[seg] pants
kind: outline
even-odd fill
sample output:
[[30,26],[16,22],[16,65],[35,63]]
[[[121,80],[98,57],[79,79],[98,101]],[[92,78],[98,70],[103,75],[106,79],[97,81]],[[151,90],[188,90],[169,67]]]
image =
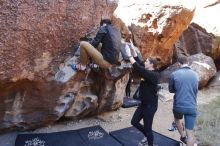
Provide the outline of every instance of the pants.
[[98,65],[102,68],[107,69],[111,67],[112,66],[108,61],[104,60],[104,59],[101,53],[89,43],[85,41],[81,41],[83,42],[80,42],[80,63],[83,65],[87,65],[89,61],[89,57],[91,57],[94,63]]
[[126,91],[126,96],[129,97],[130,97],[130,92],[131,92],[130,88],[131,84],[131,78],[129,78],[128,83],[127,83],[125,91]]
[[[145,136],[146,138],[147,136],[148,144],[149,146],[153,146],[153,139],[154,139],[153,135],[152,126],[153,122],[153,118],[157,109],[157,106],[151,105],[140,105],[136,110],[132,118],[131,123],[134,127],[141,131]],[[140,122],[142,118],[143,120],[144,125],[141,125]]]

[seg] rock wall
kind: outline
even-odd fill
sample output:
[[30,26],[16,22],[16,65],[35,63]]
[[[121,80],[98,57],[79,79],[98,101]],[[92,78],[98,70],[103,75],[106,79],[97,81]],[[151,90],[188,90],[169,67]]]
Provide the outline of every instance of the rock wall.
[[79,0],[75,1],[67,0],[27,0],[7,1],[3,0],[1,4],[0,38],[0,80],[7,80],[16,81],[21,79],[38,80],[38,78],[48,78],[48,76],[56,70],[58,64],[72,52],[71,47],[79,41],[79,38],[83,37],[86,33],[94,29],[98,26],[102,16],[108,16],[111,18],[113,12],[117,5],[116,5],[115,1],[95,0]]
[[[189,56],[189,64],[190,68],[196,72],[198,72],[197,73],[199,77],[199,88],[202,88],[206,86],[211,78],[215,75],[217,70],[216,69],[213,59],[211,57],[207,56],[202,53],[197,53],[197,54]],[[169,81],[169,77],[173,71],[177,70],[179,67],[178,63],[174,63],[174,64],[170,66],[163,71],[161,73],[161,83],[167,82]]]
[[65,92],[73,92],[77,93],[76,95],[75,102],[71,105],[69,109],[67,109],[65,114],[64,117],[73,119],[80,118],[87,116],[91,116],[102,112],[115,110],[121,107],[123,99],[125,93],[125,89],[129,76],[129,71],[131,67],[131,66],[127,65],[126,63],[122,62],[121,66],[115,67],[109,70],[103,70],[101,69],[97,72],[93,72],[95,71],[90,72],[86,80],[85,79],[86,74],[82,73],[78,73],[74,75],[72,81],[74,80],[74,82],[67,82],[65,85]]
[[[23,0],[9,1],[3,0],[0,4],[0,53],[0,131],[12,129],[31,129],[40,126],[52,123],[60,118],[72,105],[76,104],[79,96],[80,84],[85,75],[79,73],[74,80],[64,84],[54,81],[54,75],[58,70],[59,66],[68,58],[74,54],[75,48],[80,38],[90,31],[96,32],[102,17],[112,17],[113,12],[117,6],[117,1],[93,0],[78,0],[74,1],[68,0]],[[94,108],[97,109],[98,101]],[[81,114],[85,110],[79,110]],[[88,113],[82,115],[88,115]]]
[[190,56],[190,62],[192,62],[190,66],[193,70],[197,72],[199,76],[199,86],[200,88],[205,87],[211,78],[215,75],[217,71],[213,60],[211,57],[207,56],[202,53],[200,53]]
[[[56,82],[35,81],[25,80],[20,80],[16,83],[10,82],[4,83],[0,83],[0,123],[0,131],[2,132],[6,130],[17,128],[25,130],[26,129],[30,129],[38,127],[44,125],[50,124],[59,119],[64,113],[67,107],[63,107],[70,103],[74,100],[74,95],[70,94],[64,97],[60,95],[62,91],[62,86]],[[67,104],[64,105],[64,98]]]
[[199,53],[203,53],[206,55],[211,57],[215,60],[216,60],[220,59],[220,50],[218,42],[214,34],[210,33],[209,33],[203,28],[197,24],[193,23],[191,23],[187,29],[183,32],[179,39],[175,44],[174,47],[174,51],[173,62],[175,62],[176,58],[180,55],[189,55],[187,56],[193,55]]
[[[145,60],[148,56],[160,58],[162,66],[170,63],[172,56],[172,46],[180,36],[184,30],[185,30],[192,19],[194,13],[195,5],[193,7],[193,0],[190,5],[184,5],[186,1],[172,1],[167,2],[159,1],[141,1],[135,0],[131,1],[121,0],[117,8],[114,13],[118,19],[115,20],[119,27],[123,30],[126,35],[129,27],[133,35],[134,43],[140,50]],[[123,24],[125,25],[118,25]]]

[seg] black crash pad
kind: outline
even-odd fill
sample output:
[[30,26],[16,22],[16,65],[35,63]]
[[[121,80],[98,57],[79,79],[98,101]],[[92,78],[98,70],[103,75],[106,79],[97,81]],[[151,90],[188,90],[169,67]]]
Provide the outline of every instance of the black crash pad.
[[15,146],[52,146],[86,146],[82,139],[79,135],[76,129],[71,131],[67,131],[51,133],[47,133],[31,134],[19,134],[16,139]]
[[95,127],[91,127],[80,129],[78,130],[79,134],[82,138],[84,142],[85,142],[87,146],[122,146],[119,142],[109,135],[102,127],[98,126],[93,126]]
[[[138,146],[138,143],[142,140],[144,136],[140,131],[133,127],[128,127],[130,128],[127,128],[111,132],[110,133],[111,136],[113,137],[124,146]],[[183,144],[180,142],[163,135],[156,132],[153,132],[154,136],[154,144],[158,145],[159,146],[179,146]]]
[[132,99],[134,98],[124,97],[122,106],[123,108],[127,108],[137,106],[142,102],[140,100]]
[[107,133],[104,129],[99,126],[95,126],[93,127],[89,127],[76,130],[66,131],[52,133],[48,133],[28,134],[19,134],[16,139],[15,146],[122,146],[122,145]]

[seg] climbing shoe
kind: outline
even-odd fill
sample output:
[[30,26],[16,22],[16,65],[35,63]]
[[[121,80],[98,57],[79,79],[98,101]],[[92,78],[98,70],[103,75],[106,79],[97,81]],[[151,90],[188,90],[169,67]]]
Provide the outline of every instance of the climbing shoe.
[[78,71],[86,71],[86,67],[80,64],[69,64],[69,65],[73,70]]

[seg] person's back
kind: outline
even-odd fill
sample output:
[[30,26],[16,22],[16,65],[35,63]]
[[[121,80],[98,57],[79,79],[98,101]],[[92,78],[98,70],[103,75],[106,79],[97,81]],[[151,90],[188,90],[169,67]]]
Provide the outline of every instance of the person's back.
[[198,77],[197,73],[196,73],[188,67],[184,67],[172,73],[171,77],[173,78],[174,84],[175,95],[174,98],[174,107],[183,108],[196,108],[196,102],[197,104],[196,98],[198,90]]
[[105,59],[112,64],[116,64],[118,63],[119,55],[121,44],[121,35],[119,31],[113,26],[111,24],[104,27],[106,27],[107,34],[103,38],[101,42],[102,42],[102,45],[101,52],[103,55],[104,59]]
[[[111,68],[113,65],[117,65],[119,64],[118,60],[119,56],[119,52],[121,44],[121,35],[119,31],[111,24],[111,20],[107,19],[103,19],[102,21],[101,19],[100,26],[101,26],[95,37],[92,41],[89,42],[83,41],[80,42],[80,64],[77,66],[75,65],[71,65],[74,67],[71,68],[78,70],[85,70],[89,61],[90,61],[89,58],[91,58],[92,62],[98,65],[100,68],[107,69]],[[98,44],[102,43],[101,52],[99,51],[101,50],[95,49],[100,45]]]
[[[178,58],[178,62],[181,68],[171,74],[169,82],[169,90],[171,93],[175,93],[174,97],[173,110],[174,117],[177,128],[180,134],[180,140],[186,144],[188,146],[193,146],[195,141],[194,139],[193,130],[196,119],[197,112],[197,108],[196,95],[197,97],[199,79],[197,73],[192,70],[191,69],[188,65],[188,58],[185,56],[181,56]],[[185,127],[184,129],[182,121],[184,115]],[[183,130],[186,129],[185,131]]]

